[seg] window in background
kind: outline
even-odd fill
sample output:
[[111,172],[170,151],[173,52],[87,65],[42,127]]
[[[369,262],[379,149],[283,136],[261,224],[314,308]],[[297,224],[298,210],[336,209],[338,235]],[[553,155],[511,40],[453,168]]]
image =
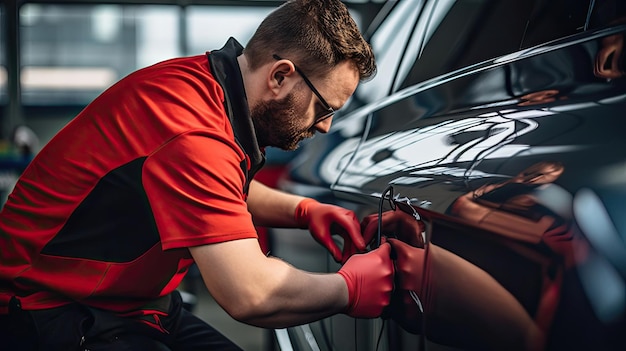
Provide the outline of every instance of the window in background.
[[[187,6],[187,30],[186,35],[188,47],[187,54],[190,55],[201,54],[213,50],[221,48],[230,37],[234,37],[241,45],[245,46],[254,33],[258,26],[262,21],[276,7],[260,6],[256,7],[248,6]],[[357,24],[360,24],[360,14],[354,11],[350,11]]]
[[[183,55],[195,55],[221,48],[231,35],[245,46],[264,17],[276,8],[269,6],[221,6],[199,5],[182,7],[174,5],[69,4],[27,3],[20,7],[19,19],[20,25],[21,71],[20,75],[22,102],[25,106],[77,106],[87,104],[113,83],[135,70],[163,60]],[[359,13],[353,13],[355,20],[359,23]],[[186,31],[181,33],[182,23]]]
[[20,8],[21,71],[22,101],[24,105],[83,105],[88,103],[109,86],[130,72],[168,58],[179,56],[179,29],[180,6],[131,5],[88,5],[32,4],[28,3]]
[[192,55],[205,53],[205,52],[221,48],[230,37],[235,37],[244,47],[264,17],[275,9],[272,7],[265,7],[207,6],[189,6],[187,9],[187,24],[188,54]]

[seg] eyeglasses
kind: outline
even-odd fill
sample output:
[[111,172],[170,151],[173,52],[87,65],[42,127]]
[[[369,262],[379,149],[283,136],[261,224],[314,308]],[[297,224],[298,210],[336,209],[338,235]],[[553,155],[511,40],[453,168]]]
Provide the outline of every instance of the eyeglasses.
[[[333,109],[321,95],[304,73],[294,64],[294,68],[299,74],[307,85],[311,90],[317,97],[322,104],[325,109],[321,114],[317,116],[313,125],[315,125],[329,118],[334,115],[336,111]],[[273,58],[277,60],[281,60],[282,58],[274,53]]]

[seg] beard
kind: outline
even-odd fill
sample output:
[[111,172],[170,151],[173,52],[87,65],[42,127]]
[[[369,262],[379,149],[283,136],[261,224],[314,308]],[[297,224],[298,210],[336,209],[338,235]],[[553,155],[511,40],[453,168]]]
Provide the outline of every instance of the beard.
[[255,128],[257,140],[261,147],[271,146],[290,151],[297,149],[298,145],[303,139],[313,137],[315,133],[312,127],[305,129],[299,122],[302,118],[300,113],[296,112],[295,107],[295,99],[293,93],[291,93],[281,100],[274,100],[261,102],[251,110],[251,117]]

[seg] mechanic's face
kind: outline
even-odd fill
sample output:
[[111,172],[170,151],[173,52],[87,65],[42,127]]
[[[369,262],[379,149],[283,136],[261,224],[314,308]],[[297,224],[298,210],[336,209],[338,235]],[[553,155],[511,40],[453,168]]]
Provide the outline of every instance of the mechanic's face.
[[290,92],[284,98],[264,101],[251,108],[251,116],[255,124],[258,141],[261,146],[274,146],[286,150],[295,150],[302,139],[314,137],[316,131],[323,133],[329,132],[334,111],[340,108],[354,92],[359,81],[358,72],[350,62],[343,62],[334,67],[325,79],[317,78],[304,78],[302,71],[296,69],[292,62],[283,58],[278,61],[291,63],[293,68],[289,75],[284,75],[285,79],[295,79],[297,83],[293,84]]
[[252,109],[251,116],[255,124],[258,141],[261,146],[272,146],[287,150],[295,150],[302,139],[313,137],[316,129],[302,122],[302,113],[296,106],[302,105],[294,93],[290,93],[284,99],[265,101],[260,103]]

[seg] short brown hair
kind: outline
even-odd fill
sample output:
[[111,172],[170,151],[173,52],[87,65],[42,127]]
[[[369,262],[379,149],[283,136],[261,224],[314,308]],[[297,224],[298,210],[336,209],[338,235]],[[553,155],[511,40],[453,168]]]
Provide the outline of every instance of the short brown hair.
[[359,72],[360,80],[364,80],[373,76],[376,72],[376,66],[374,56],[370,45],[364,39],[345,5],[340,0],[289,0],[268,15],[259,26],[244,50],[246,57],[251,69],[255,69],[273,59],[273,54],[292,60],[304,71],[313,75],[323,75],[340,62],[347,60],[352,61]]

